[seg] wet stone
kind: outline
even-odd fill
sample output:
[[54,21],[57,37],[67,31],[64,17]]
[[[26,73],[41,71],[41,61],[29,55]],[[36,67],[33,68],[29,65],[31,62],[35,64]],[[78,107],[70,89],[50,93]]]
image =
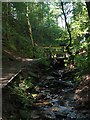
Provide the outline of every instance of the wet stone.
[[41,117],[40,116],[37,112],[38,111],[33,111],[29,114],[32,114],[29,116],[33,119],[37,119]]
[[47,112],[49,113],[45,113],[45,118],[51,120],[56,120],[56,117],[54,112]]
[[69,112],[73,109],[62,106],[54,106],[47,109],[46,107],[46,111],[44,108],[45,112],[44,111],[45,115],[46,116],[48,117],[46,118],[55,119],[56,116],[60,117],[64,118],[62,117],[66,118],[69,113]]
[[52,99],[52,101],[50,101],[54,104],[52,105],[59,105],[60,103],[61,102],[57,99]]
[[67,116],[67,117],[72,119],[77,118],[77,116],[75,112],[73,110],[71,113],[70,111],[68,115]]
[[52,76],[48,76],[47,75],[46,80],[53,80],[56,79]]

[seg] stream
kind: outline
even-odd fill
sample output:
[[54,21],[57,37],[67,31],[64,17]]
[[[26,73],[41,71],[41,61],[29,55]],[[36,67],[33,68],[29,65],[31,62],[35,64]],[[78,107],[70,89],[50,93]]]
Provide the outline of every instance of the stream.
[[[34,116],[32,115],[32,119],[35,118],[35,117],[40,119],[43,118],[42,120],[49,120],[47,119],[54,120],[84,120],[85,119],[89,120],[87,113],[87,111],[83,110],[80,111],[75,109],[75,103],[74,94],[75,96],[74,90],[75,92],[74,88],[75,84],[73,79],[68,80],[64,80],[62,76],[62,75],[64,71],[65,70],[61,70],[54,72],[52,76],[47,76],[46,79],[39,83],[38,84],[36,88],[36,90],[39,95],[36,99],[37,99],[35,104],[34,102],[34,106],[37,108],[32,110],[34,111],[30,112],[33,114],[34,112]],[[59,77],[55,77],[56,74]],[[39,111],[37,110],[36,109],[38,109],[39,107]],[[39,117],[42,116],[41,118]],[[35,115],[36,113],[36,117]]]
[[51,70],[51,68],[46,70],[44,70],[44,67],[39,66],[38,68],[36,67],[34,68],[33,66],[33,70],[31,70],[31,66],[24,68],[22,73],[24,77],[25,76],[29,76],[29,79],[32,75],[35,79],[37,79],[36,83],[34,83],[34,89],[28,88],[27,90],[27,94],[30,95],[31,93],[34,100],[31,107],[26,110],[27,109],[21,109],[19,112],[20,119],[19,117],[18,120],[89,120],[90,118],[88,110],[84,109],[75,109],[77,108],[75,96],[75,90],[77,86],[73,76],[73,72],[75,74],[76,71],[68,70],[64,69],[58,70]]

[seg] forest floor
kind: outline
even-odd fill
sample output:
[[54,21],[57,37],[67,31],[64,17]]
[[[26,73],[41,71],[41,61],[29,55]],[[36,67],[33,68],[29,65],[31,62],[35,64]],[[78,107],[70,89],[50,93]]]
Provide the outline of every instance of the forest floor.
[[[89,120],[90,118],[90,96],[89,98],[90,92],[90,78],[88,75],[83,77],[83,79],[78,86],[75,79],[75,75],[77,75],[77,70],[75,69],[72,70],[68,69],[62,69],[56,70],[50,66],[47,66],[43,64],[37,60],[33,60],[29,61],[29,59],[24,59],[22,63],[21,64],[21,60],[19,60],[17,66],[11,58],[11,60],[9,59],[10,62],[9,65],[11,64],[15,66],[15,71],[20,69],[23,64],[23,68],[21,73],[17,76],[13,82],[12,82],[7,86],[2,89],[3,96],[2,96],[3,116],[3,120]],[[7,70],[4,72],[7,72],[9,68],[7,65]]]

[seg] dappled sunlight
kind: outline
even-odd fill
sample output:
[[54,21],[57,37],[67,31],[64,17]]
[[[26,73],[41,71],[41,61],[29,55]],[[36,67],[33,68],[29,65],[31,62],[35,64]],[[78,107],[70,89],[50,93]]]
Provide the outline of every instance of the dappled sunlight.
[[33,99],[34,98],[37,98],[38,96],[38,94],[32,94]]
[[89,30],[90,25],[88,16],[90,17],[90,2],[65,2],[62,0],[59,2],[57,0],[54,2],[34,2],[18,2],[2,3],[2,18],[4,18],[2,21],[2,43],[3,49],[2,56],[2,76],[0,79],[0,85],[2,85],[2,95],[3,99],[2,102],[3,112],[2,110],[3,116],[3,120],[48,120],[82,120],[84,119],[89,120],[90,116],[89,114],[90,104],[90,96],[89,98],[90,90],[90,77],[89,73],[90,55],[90,34]]
[[76,93],[80,93],[82,91],[79,89],[74,92]]
[[69,68],[71,70],[75,69],[77,67],[73,64],[71,63],[66,67]]
[[87,75],[83,76],[83,79],[86,80],[90,80],[90,75]]
[[69,67],[70,69],[74,69],[76,67],[72,64],[70,64]]
[[36,106],[41,106],[50,105],[50,102],[48,101],[41,101],[37,103],[32,104]]
[[54,108],[53,106],[51,110],[54,111],[59,111],[60,109],[60,108],[55,106]]
[[87,108],[88,110],[90,101],[89,97],[90,91],[90,75],[84,75],[82,78],[82,80],[79,85],[77,89],[75,91],[74,99],[76,100],[77,108],[78,108],[81,107],[79,108],[83,107]]
[[82,101],[82,99],[79,95],[75,95],[74,98],[74,100],[78,100]]
[[33,59],[26,58],[22,58],[22,61],[33,61]]
[[85,50],[81,50],[83,51],[80,51],[79,55],[84,55],[88,52]]

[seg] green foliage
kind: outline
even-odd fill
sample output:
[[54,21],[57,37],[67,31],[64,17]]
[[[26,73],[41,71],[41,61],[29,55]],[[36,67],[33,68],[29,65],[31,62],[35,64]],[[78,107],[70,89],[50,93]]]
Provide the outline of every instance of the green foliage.
[[42,47],[36,46],[34,49],[35,54],[35,58],[43,58],[44,56],[44,49]]
[[80,70],[81,68],[81,72],[86,69],[87,69],[88,65],[87,56],[78,56],[80,55],[76,56],[75,60],[77,65],[77,68],[78,66]]
[[[65,28],[61,27],[58,25],[58,18],[61,17],[63,18],[61,7],[61,3],[60,2],[56,3],[42,2],[38,3],[29,2],[28,4],[29,12],[28,14],[31,26],[32,33],[34,44],[36,44],[33,49],[31,38],[30,40],[30,36],[29,28],[28,24],[26,10],[27,3],[23,2],[18,2],[20,3],[15,2],[11,3],[2,3],[3,10],[2,14],[3,20],[2,19],[3,37],[3,46],[4,46],[23,55],[24,56],[32,58],[34,52],[35,58],[42,58],[41,62],[46,64],[50,63],[44,58],[44,51],[42,47],[39,46],[45,45],[43,46],[48,46],[52,45],[53,46],[57,46],[63,43],[67,45],[69,42],[69,38],[68,33],[66,27]],[[85,31],[89,30],[89,26],[88,17],[87,11],[85,3],[77,2],[73,2],[75,3],[64,3],[64,7],[67,19],[67,21],[68,21],[70,17],[70,21],[68,23],[70,27],[71,31],[72,39],[72,43],[71,50],[73,53],[73,54],[80,49],[84,47],[87,49],[87,44],[89,40],[86,39],[84,33],[83,35],[84,31]],[[78,55],[78,56],[75,57],[75,63],[76,61],[78,67],[80,67],[84,69],[87,65],[85,65],[85,62],[87,62],[87,58],[89,62],[90,60],[90,55],[83,57]],[[52,53],[55,53],[56,51],[57,50],[52,50]],[[61,51],[57,51],[61,53],[62,55]],[[81,41],[86,40],[83,42]],[[71,8],[69,7],[70,5],[71,7]],[[59,23],[59,24],[63,24],[61,23]],[[71,14],[71,18],[70,16]]]
[[[87,29],[88,25],[87,23],[88,21],[88,17],[86,9],[86,7],[85,3],[80,2],[82,3],[77,2],[75,3],[73,3],[73,13],[71,25],[72,35],[73,40],[77,41],[76,40],[78,39],[78,41],[83,38],[80,37],[82,36],[82,32],[86,31],[84,30]],[[75,44],[75,42],[73,43]]]
[[[27,56],[31,56],[32,58],[32,46],[31,41],[29,37],[29,31],[28,22],[26,16],[26,3],[22,3],[20,2],[18,3],[3,3],[3,18],[6,18],[2,20],[3,24],[3,32],[4,42],[6,46],[19,52],[22,54],[26,54]],[[45,44],[48,45],[58,45],[59,41],[62,40],[66,40],[64,39],[68,38],[63,36],[67,34],[66,33],[64,29],[63,31],[60,27],[58,27],[57,21],[56,23],[56,18],[55,13],[51,11],[51,8],[49,3],[28,3],[30,11],[29,16],[30,21],[31,23],[32,33],[34,40],[35,43],[39,45]],[[40,56],[43,56],[36,53],[36,58]],[[41,51],[41,48],[37,48],[37,51]],[[6,35],[7,33],[7,37],[5,37]],[[42,52],[41,54],[43,54]]]
[[40,62],[42,65],[43,67],[43,65],[47,67],[48,66],[50,65],[50,60],[44,57],[40,60]]
[[31,104],[33,101],[34,100],[31,94],[31,93],[28,92],[27,89],[33,89],[34,86],[32,82],[30,81],[32,81],[31,78],[27,79],[21,80],[23,81],[19,83],[19,85],[16,84],[18,83],[15,83],[13,88],[11,88],[11,89],[14,95],[15,93],[16,97],[17,95],[21,103],[24,107],[25,109],[27,106],[31,106]]

